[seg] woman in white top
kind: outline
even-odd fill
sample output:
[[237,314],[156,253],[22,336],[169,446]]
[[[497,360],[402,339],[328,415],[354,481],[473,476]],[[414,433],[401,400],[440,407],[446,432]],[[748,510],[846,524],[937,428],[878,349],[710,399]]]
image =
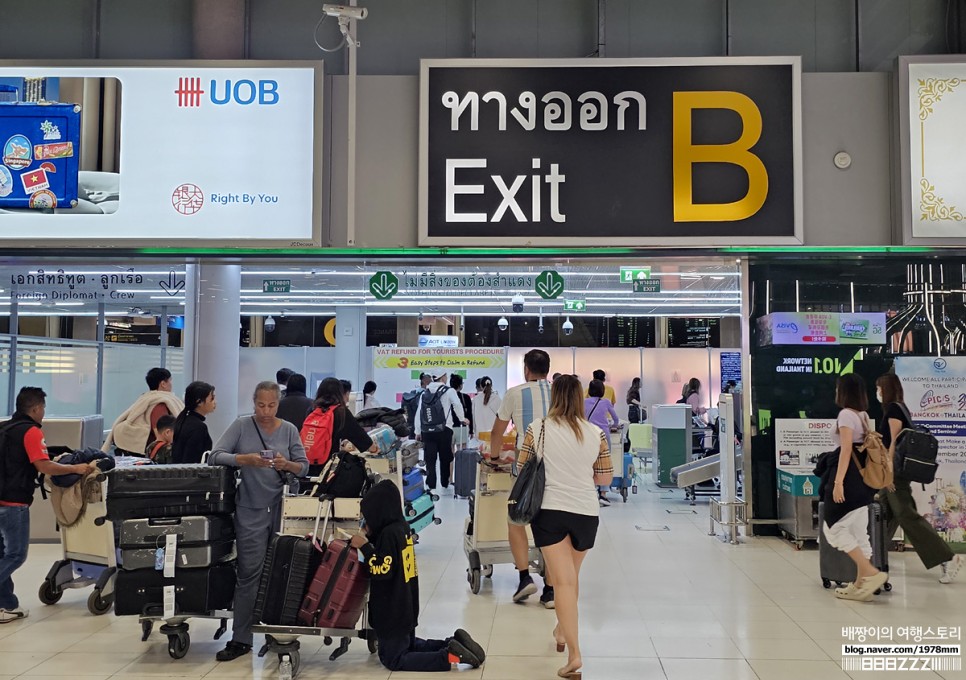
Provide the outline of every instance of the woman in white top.
[[531,523],[535,545],[542,550],[548,571],[553,577],[557,623],[553,633],[558,652],[569,650],[568,663],[557,671],[560,677],[579,677],[582,663],[578,637],[578,583],[580,567],[587,551],[594,546],[599,520],[597,485],[611,483],[613,472],[607,436],[584,417],[583,390],[579,380],[574,376],[564,375],[553,382],[547,419],[534,420],[527,429],[517,462],[521,467],[531,455],[541,456],[544,461],[546,484],[540,511]]
[[836,389],[836,403],[841,409],[837,419],[836,438],[839,445],[839,455],[831,464],[835,466],[829,473],[831,485],[826,484],[824,502],[824,533],[829,545],[846,553],[856,563],[857,581],[835,591],[838,598],[869,602],[877,590],[887,582],[887,574],[878,570],[871,562],[872,550],[868,529],[869,515],[868,506],[873,500],[875,491],[864,483],[857,463],[865,466],[866,454],[857,447],[864,442],[865,435],[871,428],[867,414],[868,399],[864,380],[858,374],[850,373],[838,377]]
[[476,433],[490,432],[496,419],[502,400],[498,393],[493,389],[492,380],[485,376],[477,382],[477,392],[472,401],[474,429]]
[[378,408],[381,406],[374,396],[377,386],[375,382],[370,380],[365,383],[363,391],[364,396],[363,409],[364,410],[372,408]]

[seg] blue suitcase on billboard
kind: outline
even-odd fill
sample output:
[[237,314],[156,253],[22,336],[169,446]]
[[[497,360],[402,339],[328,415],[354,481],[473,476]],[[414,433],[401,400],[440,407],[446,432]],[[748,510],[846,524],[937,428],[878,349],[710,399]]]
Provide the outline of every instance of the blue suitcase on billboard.
[[0,101],[0,199],[0,208],[15,209],[30,209],[71,208],[77,206],[80,144],[81,106],[68,103],[6,102]]
[[442,519],[435,517],[435,504],[433,499],[430,494],[424,493],[417,498],[411,503],[406,502],[405,511],[406,517],[415,538],[418,539],[418,533],[423,529],[432,524],[442,524]]

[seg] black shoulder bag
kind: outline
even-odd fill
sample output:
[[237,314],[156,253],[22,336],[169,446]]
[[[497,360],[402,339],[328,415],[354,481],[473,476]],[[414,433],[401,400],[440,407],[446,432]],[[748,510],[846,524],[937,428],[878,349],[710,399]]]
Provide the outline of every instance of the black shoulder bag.
[[544,494],[545,484],[545,470],[543,457],[545,436],[545,420],[542,424],[538,442],[533,453],[524,464],[518,475],[510,492],[508,502],[508,516],[509,522],[515,525],[529,525],[540,511]]

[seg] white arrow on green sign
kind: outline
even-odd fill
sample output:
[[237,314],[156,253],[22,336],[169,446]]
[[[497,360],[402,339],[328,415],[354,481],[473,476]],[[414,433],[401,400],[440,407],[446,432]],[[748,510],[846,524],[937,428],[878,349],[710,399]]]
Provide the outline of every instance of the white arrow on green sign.
[[633,291],[636,293],[661,293],[661,279],[637,279],[633,281]]
[[586,301],[582,300],[565,300],[564,305],[564,311],[582,312],[587,310],[587,306]]
[[385,271],[378,271],[373,274],[369,281],[369,289],[372,295],[378,300],[387,300],[392,298],[399,289],[399,284],[398,279],[393,273]]
[[651,271],[651,267],[620,267],[620,281],[623,283],[630,283],[636,280],[642,280],[650,278]]
[[263,279],[263,293],[290,293],[291,285],[291,279]]
[[535,284],[535,292],[543,299],[548,300],[555,299],[561,295],[564,291],[564,280],[562,276],[554,270],[545,270],[538,275]]

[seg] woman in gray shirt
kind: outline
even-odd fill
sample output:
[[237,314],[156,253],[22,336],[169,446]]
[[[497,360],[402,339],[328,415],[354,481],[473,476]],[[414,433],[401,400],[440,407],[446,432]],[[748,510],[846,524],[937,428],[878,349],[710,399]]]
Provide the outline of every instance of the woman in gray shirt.
[[287,473],[302,477],[308,472],[308,463],[298,430],[294,426],[276,416],[281,395],[278,383],[267,381],[258,384],[254,394],[254,415],[239,417],[228,429],[215,445],[209,457],[209,464],[240,468],[240,478],[234,519],[237,555],[237,582],[234,599],[233,638],[215,657],[220,661],[231,661],[250,652],[253,641],[253,613],[262,566],[272,534],[278,529]]

